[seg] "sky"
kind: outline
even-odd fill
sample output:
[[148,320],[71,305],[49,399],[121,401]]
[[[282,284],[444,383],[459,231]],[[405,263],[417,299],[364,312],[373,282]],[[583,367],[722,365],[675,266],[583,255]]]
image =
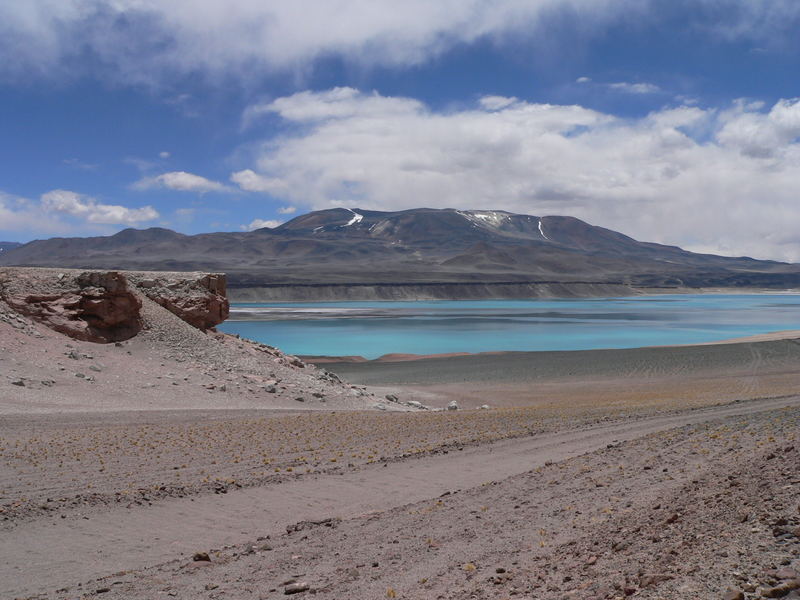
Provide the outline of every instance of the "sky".
[[696,251],[800,262],[800,2],[789,0],[303,0],[268,2],[261,0],[0,0],[0,241],[21,241],[58,236],[110,235],[124,228],[166,227],[181,232],[242,231],[275,226],[304,212],[331,207],[396,210],[420,207],[501,210],[534,215],[571,215],[643,240],[677,245]]

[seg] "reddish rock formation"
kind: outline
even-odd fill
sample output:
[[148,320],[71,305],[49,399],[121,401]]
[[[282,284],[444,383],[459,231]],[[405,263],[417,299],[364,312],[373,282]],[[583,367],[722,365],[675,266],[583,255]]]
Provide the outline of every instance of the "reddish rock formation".
[[226,296],[226,279],[224,274],[185,273],[131,273],[128,278],[149,298],[190,324],[204,331],[223,322],[229,316],[229,302]]
[[0,279],[0,296],[15,310],[59,332],[76,339],[103,343],[126,340],[136,335],[143,328],[140,314],[141,302],[129,287],[124,276],[116,271],[104,272],[84,272],[72,277],[62,273],[49,281],[30,274],[24,274],[10,285],[8,279]]
[[30,268],[0,268],[0,299],[17,311],[61,333],[80,340],[103,343],[127,340],[143,329],[141,293],[188,323],[204,331],[224,321],[229,314],[229,303],[226,297],[226,282],[224,274],[140,272],[89,271]]

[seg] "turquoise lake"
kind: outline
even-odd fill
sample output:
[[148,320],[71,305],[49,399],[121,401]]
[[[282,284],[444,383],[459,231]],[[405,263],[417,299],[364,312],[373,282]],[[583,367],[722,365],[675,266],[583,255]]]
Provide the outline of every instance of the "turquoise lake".
[[569,350],[700,343],[783,330],[800,329],[800,294],[788,293],[751,294],[666,295],[600,299],[578,299],[388,302],[274,303],[233,304],[231,318],[218,329],[280,348],[287,353],[305,355],[359,355],[369,359],[392,353],[432,354],[458,352]]

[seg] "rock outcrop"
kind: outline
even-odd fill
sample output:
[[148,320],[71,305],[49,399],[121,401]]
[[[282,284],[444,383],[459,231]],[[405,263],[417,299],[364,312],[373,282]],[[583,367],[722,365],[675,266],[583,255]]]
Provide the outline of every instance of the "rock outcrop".
[[204,331],[224,321],[229,311],[224,274],[58,270],[33,268],[0,268],[0,299],[17,312],[75,339],[101,343],[124,341],[138,334],[143,328],[141,293],[190,324]]
[[149,298],[190,324],[204,331],[221,323],[229,316],[229,304],[226,294],[226,279],[224,274],[188,273],[160,273],[156,272],[146,273],[133,272],[128,275],[133,284]]
[[31,269],[5,269],[0,272],[0,297],[11,307],[19,313],[44,324],[54,330],[79,340],[104,343],[126,340],[134,336],[142,329],[141,302],[121,273],[112,271],[89,271],[69,274],[40,271]]

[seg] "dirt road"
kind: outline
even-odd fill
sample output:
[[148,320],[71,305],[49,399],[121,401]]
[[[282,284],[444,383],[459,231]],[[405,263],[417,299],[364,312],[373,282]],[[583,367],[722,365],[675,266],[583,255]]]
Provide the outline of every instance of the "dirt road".
[[333,517],[349,518],[438,497],[445,492],[475,487],[523,473],[550,462],[556,462],[597,450],[611,444],[686,425],[800,405],[800,396],[738,403],[668,416],[662,416],[503,441],[425,457],[370,465],[338,475],[321,475],[280,484],[188,498],[170,498],[153,502],[152,506],[114,507],[61,517],[57,514],[22,523],[0,535],[0,596],[17,597],[51,591],[125,570],[137,570],[202,551],[253,541],[259,537],[284,533],[287,525],[306,520],[318,520]]

